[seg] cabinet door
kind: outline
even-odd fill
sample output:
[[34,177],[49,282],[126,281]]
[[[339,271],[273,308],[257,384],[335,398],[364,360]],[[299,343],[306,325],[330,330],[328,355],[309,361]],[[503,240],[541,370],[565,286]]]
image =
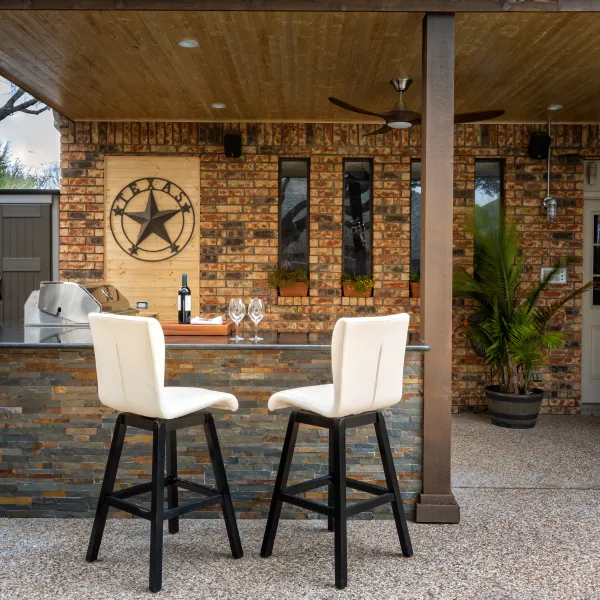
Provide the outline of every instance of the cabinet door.
[[0,204],[0,284],[0,326],[8,327],[23,326],[24,305],[31,292],[39,288],[41,281],[51,279],[51,204]]

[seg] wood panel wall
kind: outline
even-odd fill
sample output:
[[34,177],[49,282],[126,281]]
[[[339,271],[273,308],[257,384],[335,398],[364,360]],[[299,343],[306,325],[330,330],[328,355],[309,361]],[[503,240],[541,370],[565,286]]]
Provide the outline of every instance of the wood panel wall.
[[[198,226],[196,222],[190,241],[180,253],[171,258],[157,262],[149,262],[136,259],[121,248],[110,228],[110,212],[114,199],[125,186],[138,179],[150,177],[165,179],[176,184],[189,196],[196,217],[187,219],[181,240],[186,238],[199,214],[200,200],[200,162],[198,157],[136,156],[112,156],[106,158],[105,191],[105,280],[115,285],[128,299],[134,307],[137,301],[149,301],[149,312],[158,314],[159,320],[177,320],[177,290],[180,285],[182,273],[188,273],[188,284],[197,299],[199,284],[199,245]],[[175,218],[165,224],[172,238],[181,226]],[[145,242],[145,247],[164,246],[164,242],[152,234]],[[138,204],[128,210],[143,210],[147,194],[141,193]],[[132,221],[127,227],[134,236],[139,226]],[[169,208],[163,197],[162,204],[157,193],[158,209]],[[198,307],[193,305],[192,310],[194,315],[198,313]]]

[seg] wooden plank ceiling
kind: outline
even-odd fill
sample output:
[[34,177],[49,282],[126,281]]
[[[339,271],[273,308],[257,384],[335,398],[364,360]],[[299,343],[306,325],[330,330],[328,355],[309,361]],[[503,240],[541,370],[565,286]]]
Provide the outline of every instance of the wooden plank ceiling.
[[[0,72],[72,119],[125,120],[276,121],[378,121],[334,107],[326,100],[330,94],[373,111],[389,110],[397,98],[388,80],[395,75],[409,75],[415,80],[405,99],[412,110],[420,110],[421,44],[422,13],[200,12],[106,11],[4,11],[0,12]],[[543,122],[546,118],[546,105],[559,102],[565,108],[554,117],[561,122],[600,122],[600,54],[596,49],[600,33],[600,14],[580,13],[541,14],[529,13],[489,14],[469,13],[456,16],[456,112],[505,108],[504,122]],[[190,38],[198,41],[198,48],[182,49],[176,42]],[[225,110],[212,109],[212,102],[225,102]]]
[[320,0],[1,0],[0,9],[8,9],[105,10],[206,10],[307,11],[329,12],[334,11],[391,12],[402,11],[455,12],[459,9],[463,12],[505,12],[512,11],[559,12],[600,11],[594,0],[460,0],[459,4],[454,0],[328,0],[324,3]]

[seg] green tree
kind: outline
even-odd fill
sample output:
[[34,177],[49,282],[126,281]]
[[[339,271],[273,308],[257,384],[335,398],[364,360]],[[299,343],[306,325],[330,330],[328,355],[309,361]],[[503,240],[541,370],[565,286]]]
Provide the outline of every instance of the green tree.
[[45,164],[39,173],[26,169],[20,160],[13,157],[10,144],[9,142],[4,143],[0,139],[0,189],[58,189],[60,186],[60,168],[58,162]]

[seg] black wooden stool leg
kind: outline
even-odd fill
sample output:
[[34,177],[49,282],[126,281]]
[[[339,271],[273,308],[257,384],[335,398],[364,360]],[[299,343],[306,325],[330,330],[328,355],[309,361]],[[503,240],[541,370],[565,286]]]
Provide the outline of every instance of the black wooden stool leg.
[[164,478],[166,443],[166,426],[165,421],[156,419],[154,423],[153,434],[152,473],[151,510],[150,574],[149,579],[149,588],[151,592],[159,592],[162,586],[163,533],[164,525]]
[[335,550],[335,584],[337,588],[342,589],[347,586],[347,526],[346,503],[346,445],[345,418],[340,419],[333,419],[330,435],[333,435],[334,464],[333,483]]
[[299,425],[296,420],[296,413],[294,410],[290,415],[278,471],[269,512],[266,528],[261,549],[261,557],[267,557],[271,556],[282,507],[282,503],[278,496],[281,489],[286,486],[292,461]]
[[232,554],[234,558],[242,558],[243,552],[227,479],[215,425],[213,417],[210,413],[206,413],[206,420],[204,425],[208,448],[215,477],[217,490],[223,496],[222,505],[222,509]]
[[127,427],[125,424],[125,414],[119,414],[117,418],[113,435],[104,477],[101,489],[94,521],[86,556],[87,562],[92,562],[97,559],[102,539],[109,508],[105,498],[112,493],[118,470],[119,462],[122,450]]
[[394,493],[395,499],[391,504],[403,555],[409,557],[413,555],[412,545],[400,493],[396,472],[384,418],[382,413],[378,410],[375,427],[379,448],[388,489]]
[[[329,476],[333,478],[334,466],[335,463],[334,458],[335,451],[334,446],[334,436],[330,429],[329,434],[329,455],[328,459],[329,463]],[[334,503],[333,500],[333,480],[328,486],[328,506],[333,507]],[[332,532],[334,531],[334,519],[332,516],[328,516],[328,530]]]
[[[178,507],[178,487],[172,482],[177,476],[177,445],[176,430],[173,429],[167,433],[167,445],[166,449],[167,461],[167,477],[169,481],[167,489],[168,509]],[[169,533],[174,534],[179,533],[179,518],[177,517],[168,520],[168,527]]]

